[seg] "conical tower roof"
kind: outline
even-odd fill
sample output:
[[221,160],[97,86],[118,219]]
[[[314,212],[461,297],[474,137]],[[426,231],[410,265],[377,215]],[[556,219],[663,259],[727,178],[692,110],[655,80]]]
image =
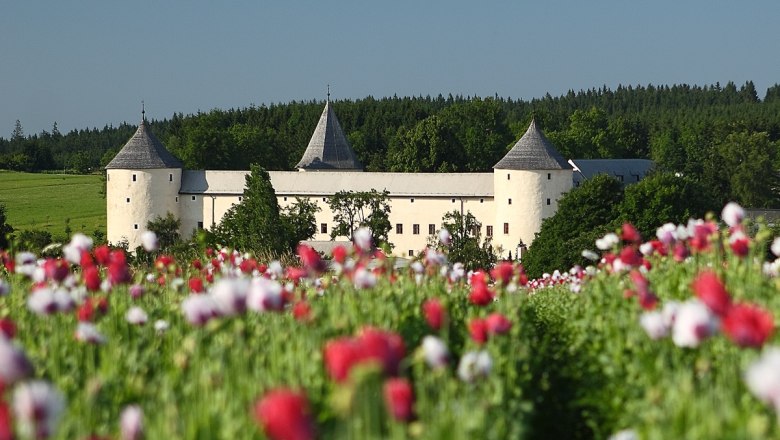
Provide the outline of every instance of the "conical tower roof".
[[572,169],[571,165],[568,164],[544,135],[537,125],[534,119],[525,133],[512,148],[499,162],[494,165],[493,169],[528,170],[549,170]]
[[170,153],[154,135],[151,131],[144,117],[134,134],[112,160],[108,164],[105,169],[148,169],[171,168],[183,168],[182,162]]
[[358,160],[353,150],[349,144],[344,134],[330,102],[329,98],[302,158],[295,168],[310,170],[349,170],[362,171],[363,166]]

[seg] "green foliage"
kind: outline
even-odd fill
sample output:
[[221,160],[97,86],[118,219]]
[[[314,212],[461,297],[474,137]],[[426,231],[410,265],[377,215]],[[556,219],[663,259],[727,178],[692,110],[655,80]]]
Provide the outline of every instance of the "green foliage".
[[667,222],[684,223],[690,218],[701,218],[709,211],[714,211],[720,208],[720,202],[716,200],[711,191],[698,182],[684,176],[679,176],[669,173],[660,172],[651,175],[636,184],[626,187],[623,200],[617,208],[620,220],[631,222],[646,237],[653,235],[657,227]]
[[284,208],[280,214],[281,220],[291,240],[291,247],[295,247],[300,242],[313,238],[316,232],[316,215],[321,209],[316,202],[306,198],[303,199],[296,197],[294,203]]
[[8,222],[7,215],[6,216],[7,209],[5,204],[0,203],[0,249],[8,249],[10,243],[9,238],[10,234],[15,230]]
[[247,177],[242,201],[228,210],[222,221],[215,229],[215,235],[223,244],[253,252],[259,255],[279,256],[290,250],[290,238],[282,224],[278,203],[267,171],[258,165],[253,164]]
[[728,194],[729,200],[736,200],[745,206],[753,208],[766,208],[777,206],[780,199],[778,191],[779,182],[777,173],[778,153],[778,142],[771,142],[768,133],[735,132],[730,134],[718,144],[717,150],[722,160],[719,169],[726,182],[726,188],[730,189]]
[[181,242],[180,230],[181,226],[181,220],[176,217],[173,213],[168,212],[166,217],[158,216],[154,219],[147,222],[146,226],[146,230],[154,232],[157,235],[159,247],[161,251],[165,251],[178,244]]
[[34,229],[35,230],[25,230],[19,231],[15,238],[17,249],[34,252],[39,252],[48,245],[53,242],[52,234],[47,231]]
[[[442,219],[442,227],[450,233],[452,241],[448,248],[448,259],[453,262],[462,262],[467,270],[473,270],[492,267],[497,262],[497,257],[493,249],[490,236],[482,240],[480,234],[481,224],[469,210],[463,215],[459,211],[455,210],[445,214]],[[432,237],[433,242],[438,241],[438,237]]]
[[620,182],[608,175],[602,174],[584,181],[581,186],[573,189],[559,200],[556,214],[543,220],[542,225],[527,253],[523,257],[522,262],[530,277],[538,277],[545,273],[556,269],[565,270],[576,264],[583,264],[587,261],[580,255],[583,249],[592,249],[594,241],[611,227],[617,217],[617,207],[623,199],[623,189]]
[[388,191],[379,192],[373,189],[367,192],[339,191],[328,199],[329,209],[333,212],[336,225],[331,232],[331,239],[342,236],[352,240],[354,231],[361,227],[368,227],[372,233],[373,243],[377,246],[387,245],[392,246],[387,239],[391,226],[389,219],[390,208],[388,198]]

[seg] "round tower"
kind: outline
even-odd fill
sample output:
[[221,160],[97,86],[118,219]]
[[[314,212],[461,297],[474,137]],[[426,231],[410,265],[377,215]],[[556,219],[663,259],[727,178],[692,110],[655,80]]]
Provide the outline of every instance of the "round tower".
[[503,248],[503,258],[511,251],[514,256],[520,244],[530,245],[540,228],[543,219],[553,215],[557,209],[557,202],[562,194],[571,190],[573,183],[572,167],[562,157],[544,135],[533,120],[526,132],[503,158],[494,167],[494,203],[496,215],[496,230],[494,234],[494,244]]
[[108,242],[115,245],[126,241],[130,251],[141,245],[141,235],[146,229],[146,223],[159,216],[164,217],[170,212],[179,218],[178,200],[182,174],[182,163],[168,151],[152,133],[144,116],[135,133],[106,167],[107,234]]

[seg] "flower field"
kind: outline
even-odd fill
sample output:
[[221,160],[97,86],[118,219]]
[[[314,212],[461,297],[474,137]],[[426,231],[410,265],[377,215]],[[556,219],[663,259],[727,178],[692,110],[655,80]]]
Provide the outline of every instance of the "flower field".
[[29,253],[3,252],[0,287],[0,385],[0,438],[216,439],[407,438],[433,439],[576,438],[655,439],[688,438],[780,438],[776,409],[780,409],[780,349],[775,346],[774,317],[780,308],[777,292],[780,245],[765,227],[745,222],[740,207],[728,204],[720,219],[692,221],[685,225],[662,225],[654,237],[641,237],[630,224],[594,243],[599,252],[583,252],[594,263],[529,280],[519,264],[506,263],[468,274],[459,263],[447,261],[447,233],[441,234],[441,246],[403,268],[371,248],[370,235],[358,230],[353,249],[337,248],[327,262],[305,245],[298,249],[298,263],[287,267],[227,249],[205,251],[199,259],[185,261],[155,252],[155,236],[146,235],[145,246],[157,256],[153,267],[129,264],[131,257],[77,234],[63,249],[63,258],[40,259]]

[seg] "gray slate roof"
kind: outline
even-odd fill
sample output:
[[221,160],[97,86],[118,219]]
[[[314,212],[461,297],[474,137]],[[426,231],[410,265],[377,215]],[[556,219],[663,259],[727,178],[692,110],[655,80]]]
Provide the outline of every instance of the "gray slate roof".
[[625,185],[638,182],[648,174],[654,165],[653,161],[645,159],[574,159],[568,162],[574,166],[573,180],[575,186],[579,186],[582,181],[593,177],[599,174],[607,174],[619,180]]
[[[347,170],[326,172],[269,171],[271,182],[277,196],[330,196],[341,190],[366,191],[373,189],[378,191],[387,190],[391,196],[404,197],[468,197],[472,198],[493,197],[493,173],[423,173],[355,172]],[[229,195],[240,195],[244,193],[245,177],[250,171],[192,170],[183,170],[180,194]]]
[[537,125],[535,120],[532,120],[531,124],[526,132],[500,161],[494,165],[493,169],[528,170],[551,170],[570,169],[572,168],[555,149],[551,142],[547,139]]
[[356,157],[344,134],[330,102],[328,99],[317,125],[302,158],[295,167],[310,170],[348,170],[363,171],[363,166]]
[[151,131],[145,118],[139,125],[135,133],[105,168],[108,169],[148,169],[171,168],[183,168],[182,162],[170,153],[154,135]]

